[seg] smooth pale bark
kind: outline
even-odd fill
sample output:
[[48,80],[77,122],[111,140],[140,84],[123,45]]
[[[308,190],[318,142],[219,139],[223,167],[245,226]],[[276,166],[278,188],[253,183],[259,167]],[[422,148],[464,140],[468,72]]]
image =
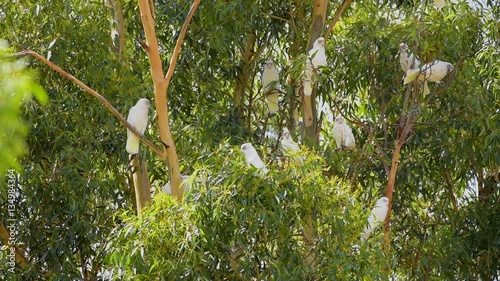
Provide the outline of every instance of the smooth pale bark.
[[[316,90],[313,83],[313,90],[310,96],[303,95],[303,102],[302,106],[303,110],[304,132],[306,143],[314,147],[318,142],[317,137],[317,113],[315,104]],[[312,49],[314,42],[322,35],[325,23],[328,0],[315,0],[313,9],[311,26],[310,27],[310,35],[308,43],[307,52]],[[305,244],[304,260],[305,264],[309,265],[314,272],[315,269],[315,263],[316,255],[312,247],[314,240],[317,236],[315,226],[315,215],[312,213],[305,217],[303,237]]]
[[169,124],[167,103],[168,99],[167,90],[176,65],[183,39],[186,33],[190,21],[201,0],[195,0],[192,5],[189,12],[175,46],[169,68],[165,77],[163,75],[162,62],[159,53],[158,43],[155,31],[154,19],[152,1],[146,0],[138,0],[139,4],[141,19],[146,37],[146,43],[144,47],[149,59],[150,65],[150,70],[153,81],[156,113],[161,142],[165,145],[163,150],[167,160],[167,165],[169,169],[171,186],[173,195],[180,202],[183,197],[183,189],[180,188],[181,182],[181,176],[179,168],[179,163]]
[[146,161],[142,157],[141,152],[133,157],[132,161],[133,171],[133,177],[135,193],[137,209],[138,216],[141,216],[143,210],[146,206],[147,202],[151,202],[151,196],[149,179],[147,169]]

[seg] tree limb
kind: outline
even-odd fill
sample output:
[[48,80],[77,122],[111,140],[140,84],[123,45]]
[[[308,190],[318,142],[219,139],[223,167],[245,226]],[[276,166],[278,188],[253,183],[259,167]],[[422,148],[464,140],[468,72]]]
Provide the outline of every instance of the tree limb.
[[324,37],[325,38],[325,42],[328,40],[329,36],[333,29],[335,25],[338,21],[347,8],[351,3],[354,0],[344,0],[340,7],[338,9],[334,16],[330,22]]
[[114,108],[112,104],[107,101],[104,97],[72,75],[68,73],[54,63],[48,60],[41,55],[31,50],[26,50],[10,55],[12,57],[22,57],[28,55],[32,56],[44,63],[53,69],[65,78],[73,82],[81,88],[92,95],[96,98],[114,115],[118,118],[120,122],[136,135],[140,137],[141,139],[149,148],[163,159],[165,159],[162,151],[155,145],[150,141],[145,138],[146,137],[134,128],[121,114],[118,110]]

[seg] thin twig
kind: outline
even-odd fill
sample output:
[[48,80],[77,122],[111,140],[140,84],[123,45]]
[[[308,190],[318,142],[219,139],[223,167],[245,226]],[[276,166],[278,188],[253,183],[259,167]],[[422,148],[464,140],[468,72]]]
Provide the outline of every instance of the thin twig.
[[22,57],[28,55],[32,56],[44,63],[56,71],[62,76],[78,85],[81,88],[92,95],[96,98],[114,115],[118,118],[120,122],[128,128],[128,129],[141,138],[146,145],[153,151],[163,159],[165,159],[162,150],[160,149],[150,141],[144,137],[145,136],[135,129],[135,127],[129,123],[127,121],[121,114],[118,110],[114,108],[112,104],[107,101],[104,97],[72,75],[63,70],[63,69],[54,63],[48,60],[41,55],[31,50],[25,50],[20,52],[9,55],[11,57]]
[[351,3],[354,0],[344,0],[340,7],[339,8],[330,22],[324,37],[325,39],[325,41],[327,41],[330,34],[338,21],[346,9]]
[[177,60],[178,60],[179,55],[182,44],[189,25],[192,18],[201,0],[195,0],[192,5],[186,18],[175,46],[169,68],[165,77],[165,81],[167,90],[167,98],[168,96],[168,89],[171,78],[173,75]]

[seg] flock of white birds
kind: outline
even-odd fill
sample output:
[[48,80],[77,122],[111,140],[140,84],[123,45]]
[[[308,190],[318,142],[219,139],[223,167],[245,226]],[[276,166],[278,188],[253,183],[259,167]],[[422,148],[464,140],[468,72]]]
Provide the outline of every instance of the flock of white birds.
[[[424,96],[430,92],[427,82],[439,83],[453,68],[452,64],[437,60],[420,66],[421,62],[411,51],[407,44],[400,42],[399,49],[400,66],[405,75],[402,83],[407,84],[415,80],[423,82],[424,87],[423,92]],[[314,85],[318,80],[322,68],[327,66],[324,37],[320,37],[315,41],[312,49],[308,52],[303,79],[304,95],[310,96]],[[279,72],[270,58],[265,62],[262,77],[262,85],[270,115],[279,112]],[[368,222],[361,235],[361,242],[365,242],[373,231],[384,222],[388,212],[389,200],[386,196],[376,200],[375,206],[371,211],[368,217]],[[337,145],[337,149],[354,149],[356,144],[352,129],[347,125],[343,116],[339,114],[336,118],[332,133]],[[143,135],[148,123],[149,99],[142,98],[130,109],[127,121],[139,132]],[[288,129],[284,127],[280,142],[283,152],[293,160],[300,162],[304,160],[302,156],[297,155],[300,147],[293,139]],[[268,171],[264,163],[251,143],[243,143],[240,148],[245,157],[247,164],[253,166],[257,169],[261,169],[265,175]],[[139,151],[140,138],[127,128],[127,136],[126,151],[131,155],[136,155]],[[182,176],[182,188],[189,189],[189,176]],[[172,195],[170,181],[162,187],[162,191]],[[437,8],[441,8],[444,4],[444,0],[435,0]]]

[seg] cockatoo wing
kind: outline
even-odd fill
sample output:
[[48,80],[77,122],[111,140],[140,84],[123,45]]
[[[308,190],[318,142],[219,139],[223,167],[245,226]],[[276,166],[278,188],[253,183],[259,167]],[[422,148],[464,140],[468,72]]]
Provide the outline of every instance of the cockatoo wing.
[[[278,89],[279,73],[275,67],[274,68],[274,64],[270,69],[268,67],[264,67],[264,70],[262,76],[262,83],[264,91],[264,93],[266,93],[274,89]],[[274,81],[276,81],[274,87],[272,87]]]
[[406,75],[404,78],[403,83],[405,85],[413,81],[418,77],[420,73],[420,69],[416,68],[417,69],[411,69],[407,70]]
[[426,64],[431,66],[426,70],[426,78],[429,82],[433,82],[438,83],[450,72],[453,70],[453,65],[447,62],[439,61],[435,61],[431,64]]
[[364,228],[363,234],[361,236],[361,241],[364,242],[370,235],[373,231],[375,229],[379,226],[384,222],[387,215],[388,209],[389,200],[387,197],[383,197],[376,201],[377,202],[374,208],[372,209],[368,218],[368,223]]
[[284,139],[284,137],[281,141],[281,145],[284,152],[286,156],[292,156],[292,159],[297,162],[301,162],[304,160],[303,157],[302,157],[298,155],[293,155],[296,153],[301,150],[298,144],[291,139]]
[[[146,99],[140,99],[135,106],[130,109],[127,121],[133,126],[142,134],[143,134],[147,126],[148,122],[149,101]],[[127,129],[127,140],[126,149],[129,154],[138,154],[139,150],[140,137],[136,135],[131,131]]]
[[256,168],[258,169],[262,169],[266,172],[267,172],[267,168],[266,170],[265,165],[263,162],[255,149],[251,143],[244,143],[240,148],[243,153],[244,153],[245,157],[247,163],[252,165]]
[[341,124],[335,124],[333,130],[333,136],[337,145],[337,149],[341,149],[342,148],[343,136],[342,130],[341,128]]
[[298,144],[292,140],[281,140],[281,143],[284,151],[289,151],[296,152],[300,151],[300,148]]
[[256,168],[265,168],[265,165],[258,154],[254,154],[256,155],[251,156],[248,158],[248,162],[254,166]]
[[405,43],[400,43],[399,48],[400,48],[399,52],[400,58],[400,64],[401,68],[405,73],[410,69],[414,69],[419,67],[420,63],[420,62]]
[[409,57],[407,53],[405,53],[400,56],[400,64],[402,69],[405,73],[410,69],[414,69],[419,67],[420,63],[420,62],[412,53]]
[[313,69],[317,69],[321,67],[325,67],[327,65],[325,49],[324,47],[325,41],[323,37],[320,37],[314,42],[313,47],[308,53],[308,55],[312,63]]
[[345,139],[344,141],[343,148],[351,149],[355,148],[355,139],[351,129],[349,125],[345,124],[344,125],[344,133]]

